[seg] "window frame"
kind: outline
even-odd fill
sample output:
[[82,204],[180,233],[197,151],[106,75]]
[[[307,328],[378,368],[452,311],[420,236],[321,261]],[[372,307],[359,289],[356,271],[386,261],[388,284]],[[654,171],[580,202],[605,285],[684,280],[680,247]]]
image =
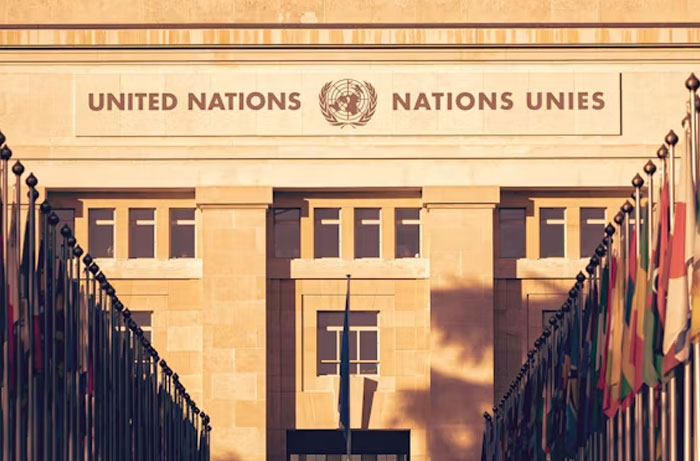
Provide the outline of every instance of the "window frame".
[[[157,255],[157,207],[127,207],[128,231],[128,259],[143,259],[145,260],[156,259]],[[136,219],[134,225],[137,226],[147,226],[152,225],[153,229],[152,256],[132,256],[132,228],[131,215],[132,211],[142,211],[145,210],[152,210],[153,216],[151,220],[144,220]],[[139,224],[139,221],[147,221],[149,223]]]
[[[302,234],[302,208],[299,206],[276,206],[272,208],[272,253],[274,258],[279,259],[296,259],[301,258]],[[278,247],[277,242],[277,228],[276,211],[279,210],[283,210],[287,211],[292,210],[297,210],[299,214],[297,222],[299,235],[297,245],[297,255],[290,257],[278,255],[277,251]]]
[[[349,332],[357,332],[356,351],[356,359],[349,360],[350,365],[357,365],[357,373],[350,372],[351,375],[362,376],[380,376],[380,370],[381,360],[380,343],[381,345],[379,311],[351,311],[350,314],[354,312],[371,313],[376,314],[376,325],[372,326],[363,325],[361,326],[354,326],[349,323]],[[326,331],[332,331],[336,333],[336,348],[335,353],[336,359],[332,360],[323,360],[319,359],[318,347],[319,347],[318,341],[316,344],[316,354],[317,360],[316,377],[331,376],[339,376],[339,371],[342,343],[342,337],[343,325],[338,326],[326,326]],[[361,345],[360,334],[363,331],[372,331],[376,332],[376,343],[377,356],[376,360],[364,360],[360,358]],[[328,365],[336,365],[336,373],[318,374],[318,363]],[[361,364],[376,364],[376,373],[361,373]],[[321,314],[333,313],[341,313],[344,311],[322,310],[318,310],[316,315],[317,319],[317,336],[320,325],[319,318]]]
[[[383,245],[382,232],[382,226],[383,218],[382,207],[370,207],[363,206],[359,207],[353,207],[352,212],[353,210],[353,259],[361,259],[365,260],[378,259],[382,259],[382,249]],[[358,227],[357,210],[378,210],[378,218],[368,220],[377,222],[375,223],[364,224],[360,222],[358,226],[377,226],[378,252],[377,256],[358,256],[357,252],[358,248],[357,242],[358,236]]]
[[[168,260],[182,260],[195,259],[198,257],[197,244],[198,229],[197,222],[197,207],[168,207]],[[193,228],[193,257],[173,257],[172,247],[173,241],[172,235],[173,221],[171,216],[172,210],[193,210],[193,215],[192,224],[181,224],[181,226],[187,226],[191,225]]]
[[[543,206],[538,208],[538,240],[539,252],[538,259],[563,258],[568,258],[568,253],[567,249],[568,243],[568,231],[567,227],[568,219],[568,207],[564,206]],[[562,220],[562,223],[553,223],[553,225],[562,225],[562,231],[563,239],[562,246],[563,254],[560,256],[543,256],[542,245],[542,234],[543,230],[542,221],[543,219],[542,214],[542,210],[563,210],[563,218],[550,218],[553,219]],[[579,228],[580,230],[580,223]]]
[[[405,207],[395,207],[394,212],[394,259],[419,259],[423,258],[423,212],[421,207]],[[418,251],[417,256],[398,256],[399,241],[398,234],[399,224],[399,220],[397,216],[397,210],[418,210],[418,219],[402,219],[402,226],[418,225]],[[403,221],[414,221],[407,223]]]
[[[117,207],[91,207],[87,209],[88,213],[87,225],[88,229],[88,252],[96,259],[117,259],[117,222],[116,215]],[[111,210],[112,212],[111,224],[112,228],[112,256],[95,256],[92,250],[92,241],[90,227],[91,227],[90,212],[94,210]],[[95,219],[95,226],[105,226],[108,224],[98,224],[99,219]]]
[[[343,232],[342,219],[343,221],[342,207],[331,207],[324,206],[320,207],[313,208],[313,259],[342,259],[343,239]],[[316,244],[317,240],[316,224],[317,224],[317,210],[338,210],[338,218],[324,218],[320,219],[320,225],[337,225],[337,231],[338,235],[337,244],[337,256],[317,256]],[[327,220],[335,222],[329,223],[322,223]]]

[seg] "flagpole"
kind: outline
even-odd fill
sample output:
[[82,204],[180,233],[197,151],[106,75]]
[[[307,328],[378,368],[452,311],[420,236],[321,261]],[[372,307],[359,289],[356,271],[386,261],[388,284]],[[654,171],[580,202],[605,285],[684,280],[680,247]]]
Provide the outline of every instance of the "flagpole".
[[[7,214],[9,198],[8,187],[8,160],[12,155],[12,151],[5,143],[0,150],[0,159],[2,159],[2,189],[1,193],[2,201],[2,237],[0,242],[3,252],[3,280],[2,278],[4,296],[2,302],[5,309],[5,324],[0,326],[4,331],[4,345],[3,378],[4,382],[2,396],[3,412],[3,434],[2,441],[3,459],[10,460],[10,453],[11,441],[13,438],[13,426],[11,422],[12,412],[10,406],[10,394],[9,390],[10,382],[10,353],[9,342],[11,338],[12,331],[10,326],[7,321],[9,317],[9,297],[7,279],[7,263],[8,259],[7,255],[8,227],[8,219]],[[0,145],[4,144],[6,139],[4,135],[0,132]]]
[[[634,195],[635,201],[635,237],[636,242],[635,249],[637,256],[637,261],[641,261],[642,256],[641,253],[641,222],[642,218],[641,205],[641,189],[644,184],[643,178],[637,173],[631,182],[635,189]],[[636,459],[641,459],[643,447],[642,440],[643,436],[642,429],[642,393],[635,393],[634,400],[634,418],[635,440],[635,455]],[[647,221],[647,227],[651,229],[651,221]],[[635,347],[635,354],[639,354]],[[635,370],[635,376],[639,372]],[[648,204],[649,210],[652,206]],[[650,248],[650,241],[647,247]],[[639,312],[637,318],[639,322]],[[637,332],[632,332],[633,336]]]
[[34,380],[34,329],[33,325],[34,321],[34,313],[36,300],[34,290],[36,281],[35,250],[35,205],[38,194],[35,188],[38,182],[35,176],[31,172],[24,183],[29,187],[28,194],[29,201],[28,212],[28,228],[24,230],[28,235],[28,264],[26,277],[28,277],[27,310],[27,317],[29,360],[28,372],[29,376],[28,385],[28,444],[29,448],[28,455],[29,459],[38,456],[37,449],[36,431],[38,419],[35,415]]
[[[653,161],[649,160],[644,166],[644,170],[647,175],[648,192],[647,207],[647,242],[648,258],[651,263],[653,254],[653,225],[654,185],[653,176],[656,170],[656,167]],[[654,388],[647,386],[648,424],[648,435],[647,435],[649,459],[651,460],[655,452],[655,421],[654,417],[655,409],[655,395]],[[647,273],[648,278],[647,283],[654,284],[654,279],[651,269]],[[644,315],[650,315],[649,312]],[[652,267],[650,263],[649,267]]]
[[[696,461],[700,461],[700,345],[697,341],[693,343],[692,356],[693,385],[691,390],[691,363],[689,360],[685,367],[685,375],[684,384],[687,384],[686,392],[687,402],[693,401],[694,424],[693,425],[693,447],[694,457]],[[700,103],[697,96],[697,91],[700,86],[700,79],[699,81],[693,72],[685,82],[686,87],[689,91],[690,127],[690,143],[691,147],[690,152],[692,164],[693,184],[696,192],[698,188],[698,162],[697,158],[698,152],[698,119],[697,114]],[[688,408],[685,412],[688,422],[688,426],[690,426],[691,413],[690,405],[686,405]],[[690,431],[691,427],[688,427],[686,437],[689,444],[691,438]],[[691,311],[693,307],[693,303],[691,299],[690,305]]]
[[[15,341],[15,376],[16,380],[15,395],[15,410],[16,414],[15,421],[15,435],[16,439],[15,448],[15,456],[18,461],[21,456],[22,451],[21,428],[22,424],[21,405],[21,346],[20,341]],[[13,166],[12,170],[16,177],[15,192],[15,207],[14,211],[15,219],[16,259],[18,265],[21,260],[20,229],[21,231],[20,216],[21,188],[21,176],[25,168],[18,160]],[[21,290],[21,278],[17,276],[17,282],[18,306],[16,306],[19,318],[15,319],[14,333],[15,337],[20,338],[20,334],[22,311],[19,305],[19,301]],[[13,269],[17,271],[18,267]]]
[[[346,391],[347,395],[347,430],[346,447],[347,461],[351,461],[352,455],[352,446],[351,441],[352,437],[351,424],[350,387],[350,377],[348,372],[347,383],[347,387]],[[351,275],[347,273],[346,307],[346,314],[349,318],[350,304],[349,298],[350,296],[350,281]],[[349,336],[349,325],[347,325],[348,329],[347,335]]]

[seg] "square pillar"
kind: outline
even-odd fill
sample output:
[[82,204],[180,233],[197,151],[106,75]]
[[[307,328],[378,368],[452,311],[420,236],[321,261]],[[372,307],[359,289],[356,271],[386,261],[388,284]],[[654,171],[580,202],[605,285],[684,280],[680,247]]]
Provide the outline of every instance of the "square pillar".
[[197,187],[196,192],[197,207],[201,210],[203,276],[203,305],[204,333],[203,337],[204,399],[201,407],[212,416],[212,460],[239,459],[262,461],[266,460],[266,354],[266,220],[267,209],[272,202],[272,187]]
[[481,414],[493,406],[494,364],[494,303],[493,299],[494,261],[493,227],[495,206],[500,200],[499,187],[459,187],[423,187],[423,201],[426,212],[425,226],[427,254],[430,259],[430,337],[431,345],[430,368],[430,414],[428,428],[428,453],[433,461],[472,459],[479,459],[484,424]]

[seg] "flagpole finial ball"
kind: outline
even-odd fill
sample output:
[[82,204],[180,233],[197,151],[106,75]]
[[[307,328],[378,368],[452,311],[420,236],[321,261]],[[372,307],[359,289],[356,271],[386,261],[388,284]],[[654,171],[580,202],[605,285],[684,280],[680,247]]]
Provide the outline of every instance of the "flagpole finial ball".
[[606,252],[605,246],[603,244],[599,244],[596,248],[595,252],[599,259],[605,256]]
[[634,206],[628,200],[622,205],[621,209],[625,214],[629,214],[634,210]]
[[688,90],[695,91],[700,87],[700,82],[697,78],[694,73],[690,73],[692,74],[686,79],[685,84],[685,85]]
[[577,281],[582,282],[586,279],[586,276],[580,271],[577,275],[576,277]]
[[589,263],[586,267],[586,272],[590,275],[592,275],[594,273],[595,269],[594,265],[590,264]]
[[96,278],[96,280],[102,284],[106,279],[105,274],[101,272],[97,274],[95,278]]
[[0,133],[0,145],[4,144],[6,140],[4,133],[3,134],[1,130]]
[[179,375],[176,373],[174,373],[173,377],[174,381],[179,382]]
[[129,319],[131,315],[130,310],[127,308],[123,310],[122,315],[124,317],[125,321]]
[[610,237],[615,234],[615,227],[611,224],[609,223],[606,227],[604,231],[607,236]]
[[67,239],[67,243],[71,248],[75,246],[77,242],[75,238],[76,237],[71,236]]
[[670,130],[668,134],[667,134],[665,138],[665,142],[671,146],[675,146],[677,143],[679,139],[678,137],[673,130]]
[[90,272],[94,275],[96,275],[99,271],[99,267],[97,264],[93,263],[92,263],[89,268]]
[[596,254],[590,258],[590,263],[593,267],[594,268],[600,264],[600,259],[598,255]]
[[644,184],[644,180],[641,175],[640,175],[637,173],[632,180],[632,185],[636,188],[641,188]]
[[53,212],[49,215],[48,221],[51,226],[55,226],[58,224],[59,220],[58,216]]
[[107,293],[107,295],[111,297],[114,296],[115,292],[112,286],[110,285],[109,284],[106,291]]
[[160,366],[165,369],[166,367],[167,369],[167,362],[165,360],[161,360],[160,362]]
[[569,292],[569,296],[572,300],[577,297],[578,293],[578,289],[577,291],[575,288],[571,288]]
[[5,145],[0,150],[0,159],[5,160],[9,160],[12,156],[12,151],[9,147]]
[[83,250],[80,245],[76,245],[73,249],[73,254],[78,258],[80,258],[82,256],[83,252]]
[[140,326],[136,326],[135,334],[136,332],[136,334],[139,338],[143,336],[143,331]]
[[89,253],[87,253],[83,259],[83,263],[84,262],[86,266],[90,266],[93,261],[93,259]]
[[657,157],[661,159],[665,159],[668,155],[668,148],[664,145],[663,145],[658,149],[657,150]]
[[[549,328],[545,328],[543,332],[543,334],[545,337],[545,338],[550,336],[551,334],[551,332]],[[551,319],[550,320],[551,322]]]
[[42,214],[46,214],[50,213],[52,209],[50,204],[46,198],[40,205],[40,207],[39,207]]
[[649,160],[645,165],[644,168],[644,172],[648,175],[652,175],[655,173],[656,169],[656,167],[653,161]]
[[13,166],[12,170],[15,175],[20,176],[22,175],[25,169],[21,162],[18,159]]
[[72,233],[70,228],[66,223],[60,230],[61,235],[65,238],[66,238],[70,237]]
[[27,186],[31,188],[35,187],[38,183],[38,181],[34,174],[32,173],[31,172],[27,178],[26,178],[25,182]]

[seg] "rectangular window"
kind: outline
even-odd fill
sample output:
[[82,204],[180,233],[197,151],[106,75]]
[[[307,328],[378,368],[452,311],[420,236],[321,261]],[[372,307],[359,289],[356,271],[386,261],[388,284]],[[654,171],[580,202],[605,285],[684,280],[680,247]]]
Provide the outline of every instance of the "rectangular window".
[[354,210],[355,258],[380,258],[380,208],[358,208]]
[[604,236],[604,230],[606,223],[606,208],[580,208],[580,257],[584,258],[593,256],[596,248]]
[[[349,312],[349,348],[350,374],[368,374],[373,375],[378,374],[379,361],[378,352],[379,348],[378,327],[378,312]],[[334,311],[330,312],[318,311],[317,325],[318,375],[338,375],[340,363],[344,315],[344,311]]]
[[280,258],[300,258],[300,218],[301,210],[298,208],[273,208],[274,224],[274,245],[275,257]]
[[524,258],[526,255],[526,217],[525,208],[499,208],[499,234],[500,258]]
[[144,335],[149,341],[149,342],[153,343],[153,338],[152,331],[153,333],[152,322],[152,311],[131,311],[131,318],[135,321],[138,326],[142,328]]
[[88,222],[89,220],[88,238],[89,252],[93,258],[114,258],[114,237],[115,231],[114,208],[88,209]]
[[396,208],[395,213],[396,239],[396,258],[420,258],[420,208]]
[[56,230],[56,240],[55,238],[56,246],[56,251],[60,251],[63,242],[63,238],[60,231],[64,225],[67,225],[71,230],[75,237],[75,210],[71,208],[72,209],[53,209],[53,212],[59,217],[59,221],[55,228]]
[[149,208],[136,208],[134,209],[129,209],[129,258],[153,258],[155,246],[155,209]]
[[557,257],[565,257],[565,233],[566,229],[565,208],[540,208],[540,258]]
[[195,258],[195,209],[190,208],[188,209],[170,209],[170,258]]
[[336,258],[340,256],[340,208],[316,208],[314,211],[314,258]]

